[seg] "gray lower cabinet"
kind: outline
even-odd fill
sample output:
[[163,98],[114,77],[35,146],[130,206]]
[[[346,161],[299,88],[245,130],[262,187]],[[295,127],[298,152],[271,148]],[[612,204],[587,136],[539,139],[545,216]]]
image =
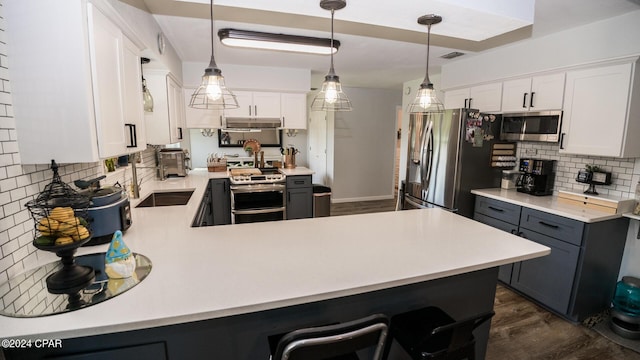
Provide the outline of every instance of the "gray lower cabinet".
[[231,224],[231,206],[230,185],[230,181],[227,177],[222,179],[211,179],[209,185],[211,192],[211,197],[212,225],[222,225]]
[[[478,197],[476,200],[475,210],[473,219],[499,229],[509,232],[513,234],[517,234],[520,220],[521,207],[516,205],[497,201],[483,197]],[[499,267],[498,279],[503,283],[510,284],[512,275],[513,264],[508,264]]]
[[313,192],[312,179],[311,175],[299,175],[295,176],[286,176],[286,219],[292,219],[309,218],[313,217]]
[[499,272],[499,279],[512,288],[572,321],[580,321],[609,307],[614,292],[625,243],[629,219],[621,218],[591,223],[585,223],[560,216],[496,200],[477,196],[474,219],[486,224],[528,239],[551,248],[550,255],[513,264],[512,269],[502,266]]

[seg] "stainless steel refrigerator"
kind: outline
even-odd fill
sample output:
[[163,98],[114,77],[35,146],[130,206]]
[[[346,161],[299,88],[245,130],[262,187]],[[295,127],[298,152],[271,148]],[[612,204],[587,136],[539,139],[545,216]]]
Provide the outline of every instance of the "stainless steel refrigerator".
[[474,207],[474,195],[469,192],[473,189],[499,187],[501,178],[501,168],[491,168],[491,157],[492,145],[499,137],[500,115],[480,114],[478,110],[470,109],[451,109],[442,113],[412,114],[410,118],[408,151],[405,182],[403,188],[402,209],[441,207],[467,217],[472,218]]

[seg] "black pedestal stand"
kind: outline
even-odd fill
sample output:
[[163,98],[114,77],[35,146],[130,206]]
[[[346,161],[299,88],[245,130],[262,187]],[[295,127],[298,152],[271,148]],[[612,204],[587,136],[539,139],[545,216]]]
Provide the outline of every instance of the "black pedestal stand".
[[76,251],[76,248],[59,251],[55,253],[60,257],[63,268],[56,272],[48,276],[46,280],[47,288],[52,294],[73,294],[90,285],[95,278],[95,273],[93,268],[75,264],[75,260],[74,255]]

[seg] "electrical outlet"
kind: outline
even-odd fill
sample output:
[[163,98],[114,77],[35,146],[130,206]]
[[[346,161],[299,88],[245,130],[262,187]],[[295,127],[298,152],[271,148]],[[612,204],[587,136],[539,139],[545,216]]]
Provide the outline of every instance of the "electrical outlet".
[[525,155],[530,156],[537,155],[537,149],[533,148],[529,148],[531,149],[525,149]]

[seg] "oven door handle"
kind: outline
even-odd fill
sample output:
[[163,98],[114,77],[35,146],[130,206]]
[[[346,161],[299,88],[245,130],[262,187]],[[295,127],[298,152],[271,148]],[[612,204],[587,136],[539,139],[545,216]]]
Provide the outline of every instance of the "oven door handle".
[[240,210],[232,210],[232,213],[236,215],[241,215],[262,214],[286,211],[285,210],[285,207],[277,207],[275,208],[254,209]]
[[285,185],[271,185],[263,187],[257,187],[249,185],[239,186],[231,186],[230,189],[232,192],[239,193],[246,193],[269,192],[274,192],[272,191],[280,192],[284,192],[285,188]]

